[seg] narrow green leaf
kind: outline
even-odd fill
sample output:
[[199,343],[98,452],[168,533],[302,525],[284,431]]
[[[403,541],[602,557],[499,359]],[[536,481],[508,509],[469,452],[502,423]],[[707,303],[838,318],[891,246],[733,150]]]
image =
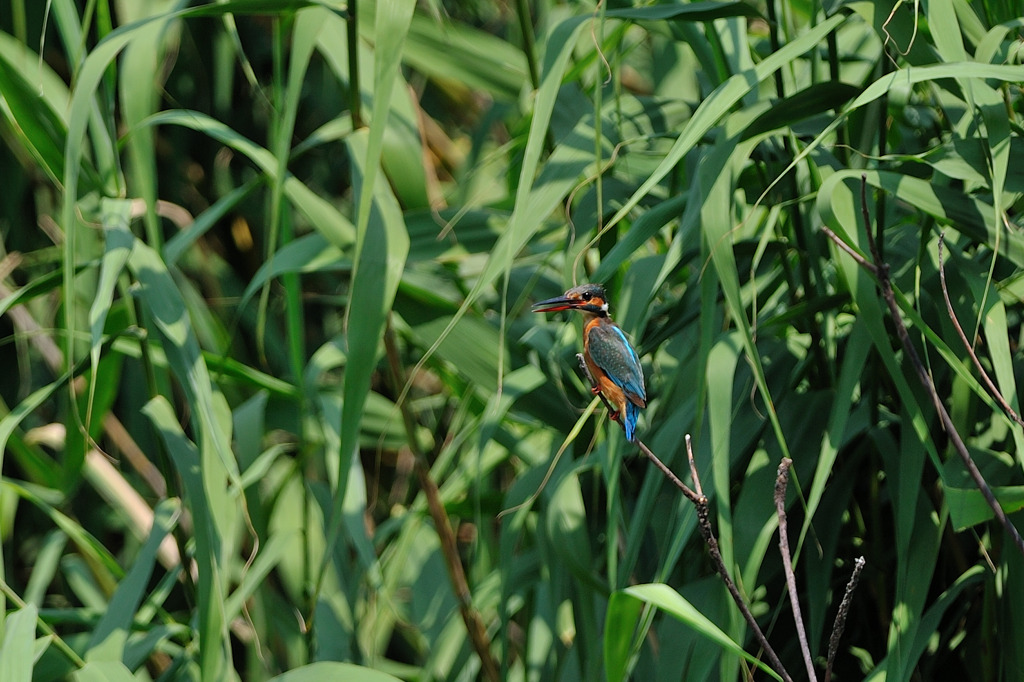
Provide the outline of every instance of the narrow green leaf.
[[254,179],[223,196],[194,220],[188,227],[178,232],[166,242],[162,250],[162,257],[169,267],[174,266],[180,257],[200,238],[230,211],[247,198],[259,184],[258,180]]
[[617,269],[649,239],[671,221],[678,218],[690,199],[689,194],[685,192],[659,203],[639,216],[625,235],[619,239],[603,259],[591,279],[596,282],[607,282]]
[[[100,363],[100,352],[107,315],[113,303],[115,289],[117,282],[127,263],[134,242],[129,227],[131,216],[131,201],[104,199],[101,203],[101,223],[104,229],[105,251],[100,268],[100,274],[95,298],[89,312],[90,334],[90,359],[93,376],[97,375]],[[91,410],[95,397],[96,382],[90,382],[88,404]],[[86,420],[87,429],[90,420]]]
[[[270,180],[277,176],[277,163],[270,151],[256,144],[225,124],[201,112],[186,110],[169,110],[155,114],[144,121],[139,125],[178,125],[201,132],[243,154],[253,162]],[[310,224],[336,246],[343,249],[350,247],[355,241],[356,232],[351,222],[336,207],[290,174],[284,182],[284,191],[294,206],[309,220]]]
[[183,433],[171,406],[163,396],[157,396],[142,408],[142,413],[149,418],[165,445],[185,488],[187,505],[192,518],[198,568],[198,622],[199,658],[204,677],[211,679],[224,679],[231,667],[231,654],[226,627],[225,605],[226,601],[224,569],[220,560],[223,539],[219,536],[214,510],[205,485],[199,450]]
[[563,563],[580,579],[586,580],[591,578],[592,551],[586,530],[586,513],[578,473],[573,471],[566,474],[557,485],[549,501],[549,510],[545,516],[549,541]]
[[750,91],[796,57],[818,46],[831,31],[835,30],[845,21],[845,17],[837,14],[818,24],[795,40],[790,42],[761,62],[749,73],[736,74],[720,85],[696,110],[682,133],[656,169],[609,221],[608,226],[617,224],[662,180],[703,137],[717,123]]
[[[387,316],[390,311],[409,249],[409,239],[398,204],[383,178],[378,178],[384,137],[394,88],[400,79],[402,44],[408,32],[415,3],[399,0],[384,0],[376,5],[375,34],[378,42],[375,47],[374,97],[371,126],[366,133],[355,133],[346,139],[353,162],[353,184],[357,198],[356,240],[350,300],[346,315],[349,360],[344,380],[342,416],[341,451],[337,476],[339,496],[344,496],[347,476],[356,451],[360,423]],[[334,517],[341,512],[339,504]],[[332,537],[335,523],[332,518]]]
[[296,239],[278,250],[261,266],[247,286],[238,306],[243,308],[254,294],[269,281],[285,273],[304,273],[347,270],[351,268],[351,264],[340,249],[329,243],[321,232],[315,232]]
[[154,509],[152,531],[137,555],[133,565],[120,583],[103,616],[92,632],[87,647],[85,657],[88,662],[99,661],[123,661],[126,644],[136,612],[145,595],[160,546],[163,540],[173,528],[181,512],[179,500],[174,499],[164,500]]
[[224,429],[217,415],[211,378],[194,333],[184,301],[172,277],[156,251],[136,240],[127,264],[140,284],[135,293],[152,317],[152,321],[163,342],[163,348],[171,368],[182,384],[204,439],[208,438],[227,475],[238,491],[238,468],[230,447],[230,436]]
[[706,22],[729,17],[757,17],[761,16],[752,6],[741,0],[703,0],[696,2],[687,3],[680,5],[668,5],[611,9],[606,12],[607,17],[630,19],[640,21],[682,20],[698,22]]
[[[61,119],[60,114],[39,97],[38,89],[33,89],[22,75],[22,69],[17,68],[6,59],[6,55],[0,52],[0,112],[16,138],[55,185],[61,186],[64,163],[64,147],[66,139],[65,121]],[[89,179],[94,182],[94,175],[83,169]],[[0,34],[5,39],[2,44],[7,44],[8,37]]]
[[[354,165],[353,174],[361,205],[359,211],[361,226],[357,243],[349,306],[346,312],[348,349],[348,362],[344,381],[343,398],[341,457],[338,473],[339,491],[345,491],[344,481],[355,453],[360,422],[387,317],[393,302],[409,248],[409,240],[400,209],[394,197],[376,170],[370,171],[363,163],[379,163],[379,147],[373,155],[369,146],[372,139],[368,134],[356,132],[347,139]],[[371,181],[377,187],[367,186]]]
[[[738,644],[734,641],[677,592],[665,584],[658,583],[633,586],[616,593],[652,606],[669,614],[682,622],[699,634],[717,644],[725,650],[742,657],[776,680],[781,680],[778,674],[757,657],[750,655]],[[623,613],[623,606],[618,604],[618,612]],[[630,612],[637,613],[632,608]]]
[[[537,216],[549,214],[566,194],[566,186],[570,187],[578,181],[576,169],[582,170],[591,161],[590,142],[593,138],[578,132],[557,147],[546,167],[551,177],[537,178],[541,155],[548,136],[552,116],[563,76],[580,31],[586,24],[586,17],[573,17],[556,26],[548,40],[549,50],[545,53],[540,86],[537,92],[517,187],[515,205],[509,223],[498,239],[483,270],[457,312],[425,355],[424,360],[433,353],[482,293],[496,278],[510,270],[516,255],[540,228]],[[556,160],[555,154],[560,151],[565,156]]]
[[633,641],[644,607],[644,602],[622,591],[616,591],[611,594],[606,611],[606,624],[603,643],[606,679],[611,682],[628,680],[629,664],[633,649]]
[[23,485],[6,478],[0,481],[0,485],[32,504],[45,514],[58,529],[67,535],[77,548],[79,553],[89,559],[89,565],[93,567],[92,575],[98,575],[105,579],[119,580],[123,575],[123,570],[110,552],[78,522],[56,508],[65,501],[62,496],[49,489],[41,489],[36,486]]

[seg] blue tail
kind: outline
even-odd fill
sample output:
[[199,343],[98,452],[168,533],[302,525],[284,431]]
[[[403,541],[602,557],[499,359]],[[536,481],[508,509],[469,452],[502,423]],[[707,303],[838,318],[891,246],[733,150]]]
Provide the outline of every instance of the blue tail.
[[637,423],[640,413],[640,408],[627,399],[626,403],[625,418],[624,424],[626,437],[628,441],[633,442]]

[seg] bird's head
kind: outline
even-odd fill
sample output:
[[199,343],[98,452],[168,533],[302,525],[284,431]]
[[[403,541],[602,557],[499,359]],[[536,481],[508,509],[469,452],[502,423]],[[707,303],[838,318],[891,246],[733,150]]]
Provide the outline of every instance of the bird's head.
[[566,310],[577,310],[589,315],[604,316],[608,315],[608,302],[603,285],[588,283],[570,289],[561,296],[538,302],[532,306],[533,312],[552,312]]

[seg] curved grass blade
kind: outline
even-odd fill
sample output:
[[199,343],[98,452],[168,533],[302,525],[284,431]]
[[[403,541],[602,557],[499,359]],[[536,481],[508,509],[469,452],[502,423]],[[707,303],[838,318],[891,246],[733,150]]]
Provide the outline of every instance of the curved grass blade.
[[607,612],[605,638],[606,669],[609,680],[624,679],[625,666],[623,641],[629,639],[642,613],[640,605],[647,604],[665,612],[684,623],[696,632],[716,643],[723,649],[743,658],[777,680],[783,679],[778,674],[759,659],[749,654],[688,601],[668,585],[656,583],[635,586],[613,593],[609,601]]
[[[246,156],[269,178],[273,179],[277,171],[277,163],[271,152],[253,142],[221,122],[201,112],[180,109],[161,112],[146,119],[142,125],[158,125],[169,124],[187,127],[210,136]],[[284,191],[296,208],[305,215],[313,227],[339,248],[349,248],[355,241],[355,227],[340,211],[293,176],[289,175],[284,184]]]
[[137,295],[152,318],[153,323],[163,340],[163,349],[172,370],[182,384],[189,403],[193,408],[204,445],[209,444],[222,464],[225,474],[231,482],[234,494],[241,494],[238,468],[230,446],[230,436],[218,415],[211,377],[192,327],[184,301],[174,281],[157,252],[147,245],[136,240],[127,264],[139,283]]

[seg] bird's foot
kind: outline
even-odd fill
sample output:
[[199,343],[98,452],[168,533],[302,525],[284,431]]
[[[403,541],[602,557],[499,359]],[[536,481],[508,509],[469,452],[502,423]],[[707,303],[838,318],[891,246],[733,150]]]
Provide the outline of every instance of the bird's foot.
[[613,412],[609,412],[609,418],[610,420],[618,422],[620,418],[620,412],[618,411],[611,411]]
[[593,395],[599,395],[601,392],[601,388],[598,386],[594,386],[590,389]]

